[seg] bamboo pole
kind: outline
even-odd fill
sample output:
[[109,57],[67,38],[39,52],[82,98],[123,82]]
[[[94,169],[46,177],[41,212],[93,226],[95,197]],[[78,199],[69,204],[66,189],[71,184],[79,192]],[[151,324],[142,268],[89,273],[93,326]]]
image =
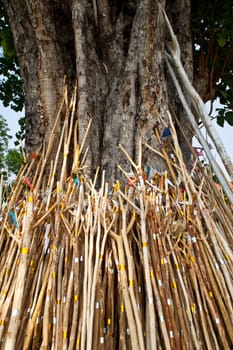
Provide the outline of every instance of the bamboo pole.
[[23,227],[23,235],[22,244],[20,248],[21,250],[21,254],[19,268],[17,277],[15,290],[12,308],[12,311],[9,323],[8,330],[6,337],[5,349],[10,349],[8,350],[14,349],[17,337],[17,333],[20,325],[20,319],[22,311],[21,308],[23,304],[24,293],[25,281],[27,273],[29,260],[30,248],[31,238],[30,231],[31,225],[33,218],[33,201],[32,194],[30,194],[27,199],[26,210],[24,218]]
[[148,308],[148,316],[146,321],[149,333],[148,337],[149,347],[157,350],[157,344],[155,334],[156,323],[155,320],[154,299],[153,298],[152,287],[150,279],[149,257],[148,244],[148,239],[146,231],[146,207],[145,207],[147,203],[144,203],[144,198],[145,192],[144,194],[145,189],[142,177],[140,179],[140,198],[141,220],[141,238],[143,254],[143,259],[145,275],[146,293],[146,304]]
[[135,298],[134,287],[134,279],[135,281],[134,274],[134,267],[133,258],[130,252],[130,249],[127,236],[127,208],[124,207],[121,199],[119,196],[120,208],[121,206],[122,220],[122,238],[126,256],[128,269],[128,288],[132,306],[134,316],[136,325],[136,330],[138,339],[139,347],[142,350],[145,348],[144,346],[143,331],[142,326],[137,307],[136,296]]

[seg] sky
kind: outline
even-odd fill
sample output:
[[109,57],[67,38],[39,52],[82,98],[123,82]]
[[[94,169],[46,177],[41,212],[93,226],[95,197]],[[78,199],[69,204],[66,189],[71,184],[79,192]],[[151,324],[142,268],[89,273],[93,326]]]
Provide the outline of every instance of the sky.
[[[0,103],[0,113],[7,121],[10,130],[10,134],[14,137],[13,138],[10,142],[9,146],[10,148],[14,148],[14,144],[15,136],[16,133],[19,129],[18,119],[24,115],[24,112],[19,112],[17,113],[12,110],[9,108],[4,108],[1,102]],[[231,125],[230,127],[228,123],[225,123],[223,128],[218,126],[216,122],[214,120],[214,124],[216,127],[217,131],[223,142],[225,146],[227,151],[233,162],[233,128]],[[212,151],[217,160],[219,161],[216,153],[214,149],[213,151]]]
[[18,120],[22,117],[24,116],[24,112],[16,112],[14,111],[10,108],[5,108],[0,100],[0,115],[2,115],[6,120],[8,124],[8,126],[10,130],[9,134],[14,137],[9,141],[9,148],[13,148],[15,147],[14,145],[15,135],[18,130],[19,132],[20,127],[18,123]]

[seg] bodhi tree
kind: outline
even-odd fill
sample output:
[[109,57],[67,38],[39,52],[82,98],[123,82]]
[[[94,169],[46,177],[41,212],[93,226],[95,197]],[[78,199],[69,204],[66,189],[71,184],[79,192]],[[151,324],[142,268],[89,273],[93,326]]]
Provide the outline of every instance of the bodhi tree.
[[[191,32],[191,22],[193,12],[199,20],[197,8],[192,9],[190,0],[159,1],[149,0],[50,0],[4,0],[11,27],[24,89],[26,117],[26,146],[30,153],[43,142],[47,143],[53,127],[63,92],[64,75],[70,91],[77,82],[77,108],[79,141],[83,139],[91,116],[92,125],[87,138],[88,153],[87,164],[92,172],[98,165],[106,170],[106,178],[111,182],[118,178],[117,165],[124,163],[119,147],[121,143],[133,159],[137,159],[139,136],[144,144],[148,144],[156,149],[160,146],[156,134],[160,135],[168,125],[168,109],[172,111],[184,126],[183,131],[190,141],[193,134],[190,130],[196,127],[196,121],[203,115],[203,122],[208,126],[201,100],[192,86],[193,79],[204,100],[208,99],[208,94],[216,96],[214,88],[221,77],[211,74],[211,53],[208,53],[209,60],[204,67],[196,64],[197,60],[193,62],[193,37],[197,44],[196,56],[205,55],[206,48],[199,39],[200,30],[197,22],[193,21],[195,30]],[[143,153],[143,162],[161,170],[165,166],[145,147]],[[190,151],[180,135],[184,160],[188,166],[190,158]],[[229,173],[233,175],[231,163],[225,153],[224,148],[220,144],[220,150],[225,158],[225,163]],[[218,38],[220,46],[228,45],[232,37],[228,35],[223,39]],[[229,71],[229,57],[224,69]],[[56,130],[58,137],[62,119]],[[211,27],[211,21],[204,29]],[[186,119],[190,113],[192,119]],[[183,92],[179,90],[182,84]]]

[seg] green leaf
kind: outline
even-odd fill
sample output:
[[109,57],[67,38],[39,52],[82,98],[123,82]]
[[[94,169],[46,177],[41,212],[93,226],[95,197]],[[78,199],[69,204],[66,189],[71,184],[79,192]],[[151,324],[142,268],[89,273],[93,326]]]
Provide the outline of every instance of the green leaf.
[[220,94],[225,98],[227,98],[227,95],[228,97],[227,91],[223,90],[219,90]]
[[228,123],[229,125],[233,126],[233,111],[230,111],[225,114],[225,119]]
[[218,115],[217,118],[217,124],[222,127],[224,126],[224,120],[225,122],[224,116],[220,115]]
[[227,41],[225,37],[221,36],[218,38],[218,43],[220,47],[224,47]]
[[8,167],[8,171],[17,175],[18,172],[23,162],[23,156],[21,151],[16,149],[10,149],[7,154],[5,160]]
[[18,63],[15,50],[13,38],[8,18],[4,6],[3,0],[0,0],[0,79],[0,99],[5,107],[10,106],[13,110],[18,111],[22,111],[24,104],[24,96]]

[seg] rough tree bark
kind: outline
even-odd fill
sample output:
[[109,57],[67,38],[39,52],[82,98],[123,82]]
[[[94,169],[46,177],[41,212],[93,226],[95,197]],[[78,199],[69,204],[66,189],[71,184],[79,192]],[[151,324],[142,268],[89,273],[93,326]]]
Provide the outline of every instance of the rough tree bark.
[[[106,178],[112,182],[118,177],[117,164],[125,165],[118,145],[122,143],[133,159],[137,158],[138,150],[138,140],[140,133],[143,141],[158,149],[159,145],[155,133],[155,128],[161,133],[167,123],[167,111],[169,102],[180,117],[184,118],[174,94],[174,88],[170,83],[164,68],[164,54],[166,35],[162,10],[165,6],[181,44],[183,62],[191,80],[192,78],[192,51],[190,27],[190,0],[175,1],[133,0],[50,0],[4,0],[11,25],[24,84],[26,111],[26,145],[29,152],[44,141],[46,142],[51,131],[62,94],[63,78],[67,77],[68,86],[72,87],[77,77],[78,91],[77,112],[79,120],[79,139],[82,140],[91,114],[93,121],[87,142],[89,149],[87,164],[92,172],[99,165],[106,170]],[[142,152],[144,163],[162,170],[165,165],[146,149]],[[55,132],[59,133],[59,126]],[[126,170],[130,170],[127,164]]]

